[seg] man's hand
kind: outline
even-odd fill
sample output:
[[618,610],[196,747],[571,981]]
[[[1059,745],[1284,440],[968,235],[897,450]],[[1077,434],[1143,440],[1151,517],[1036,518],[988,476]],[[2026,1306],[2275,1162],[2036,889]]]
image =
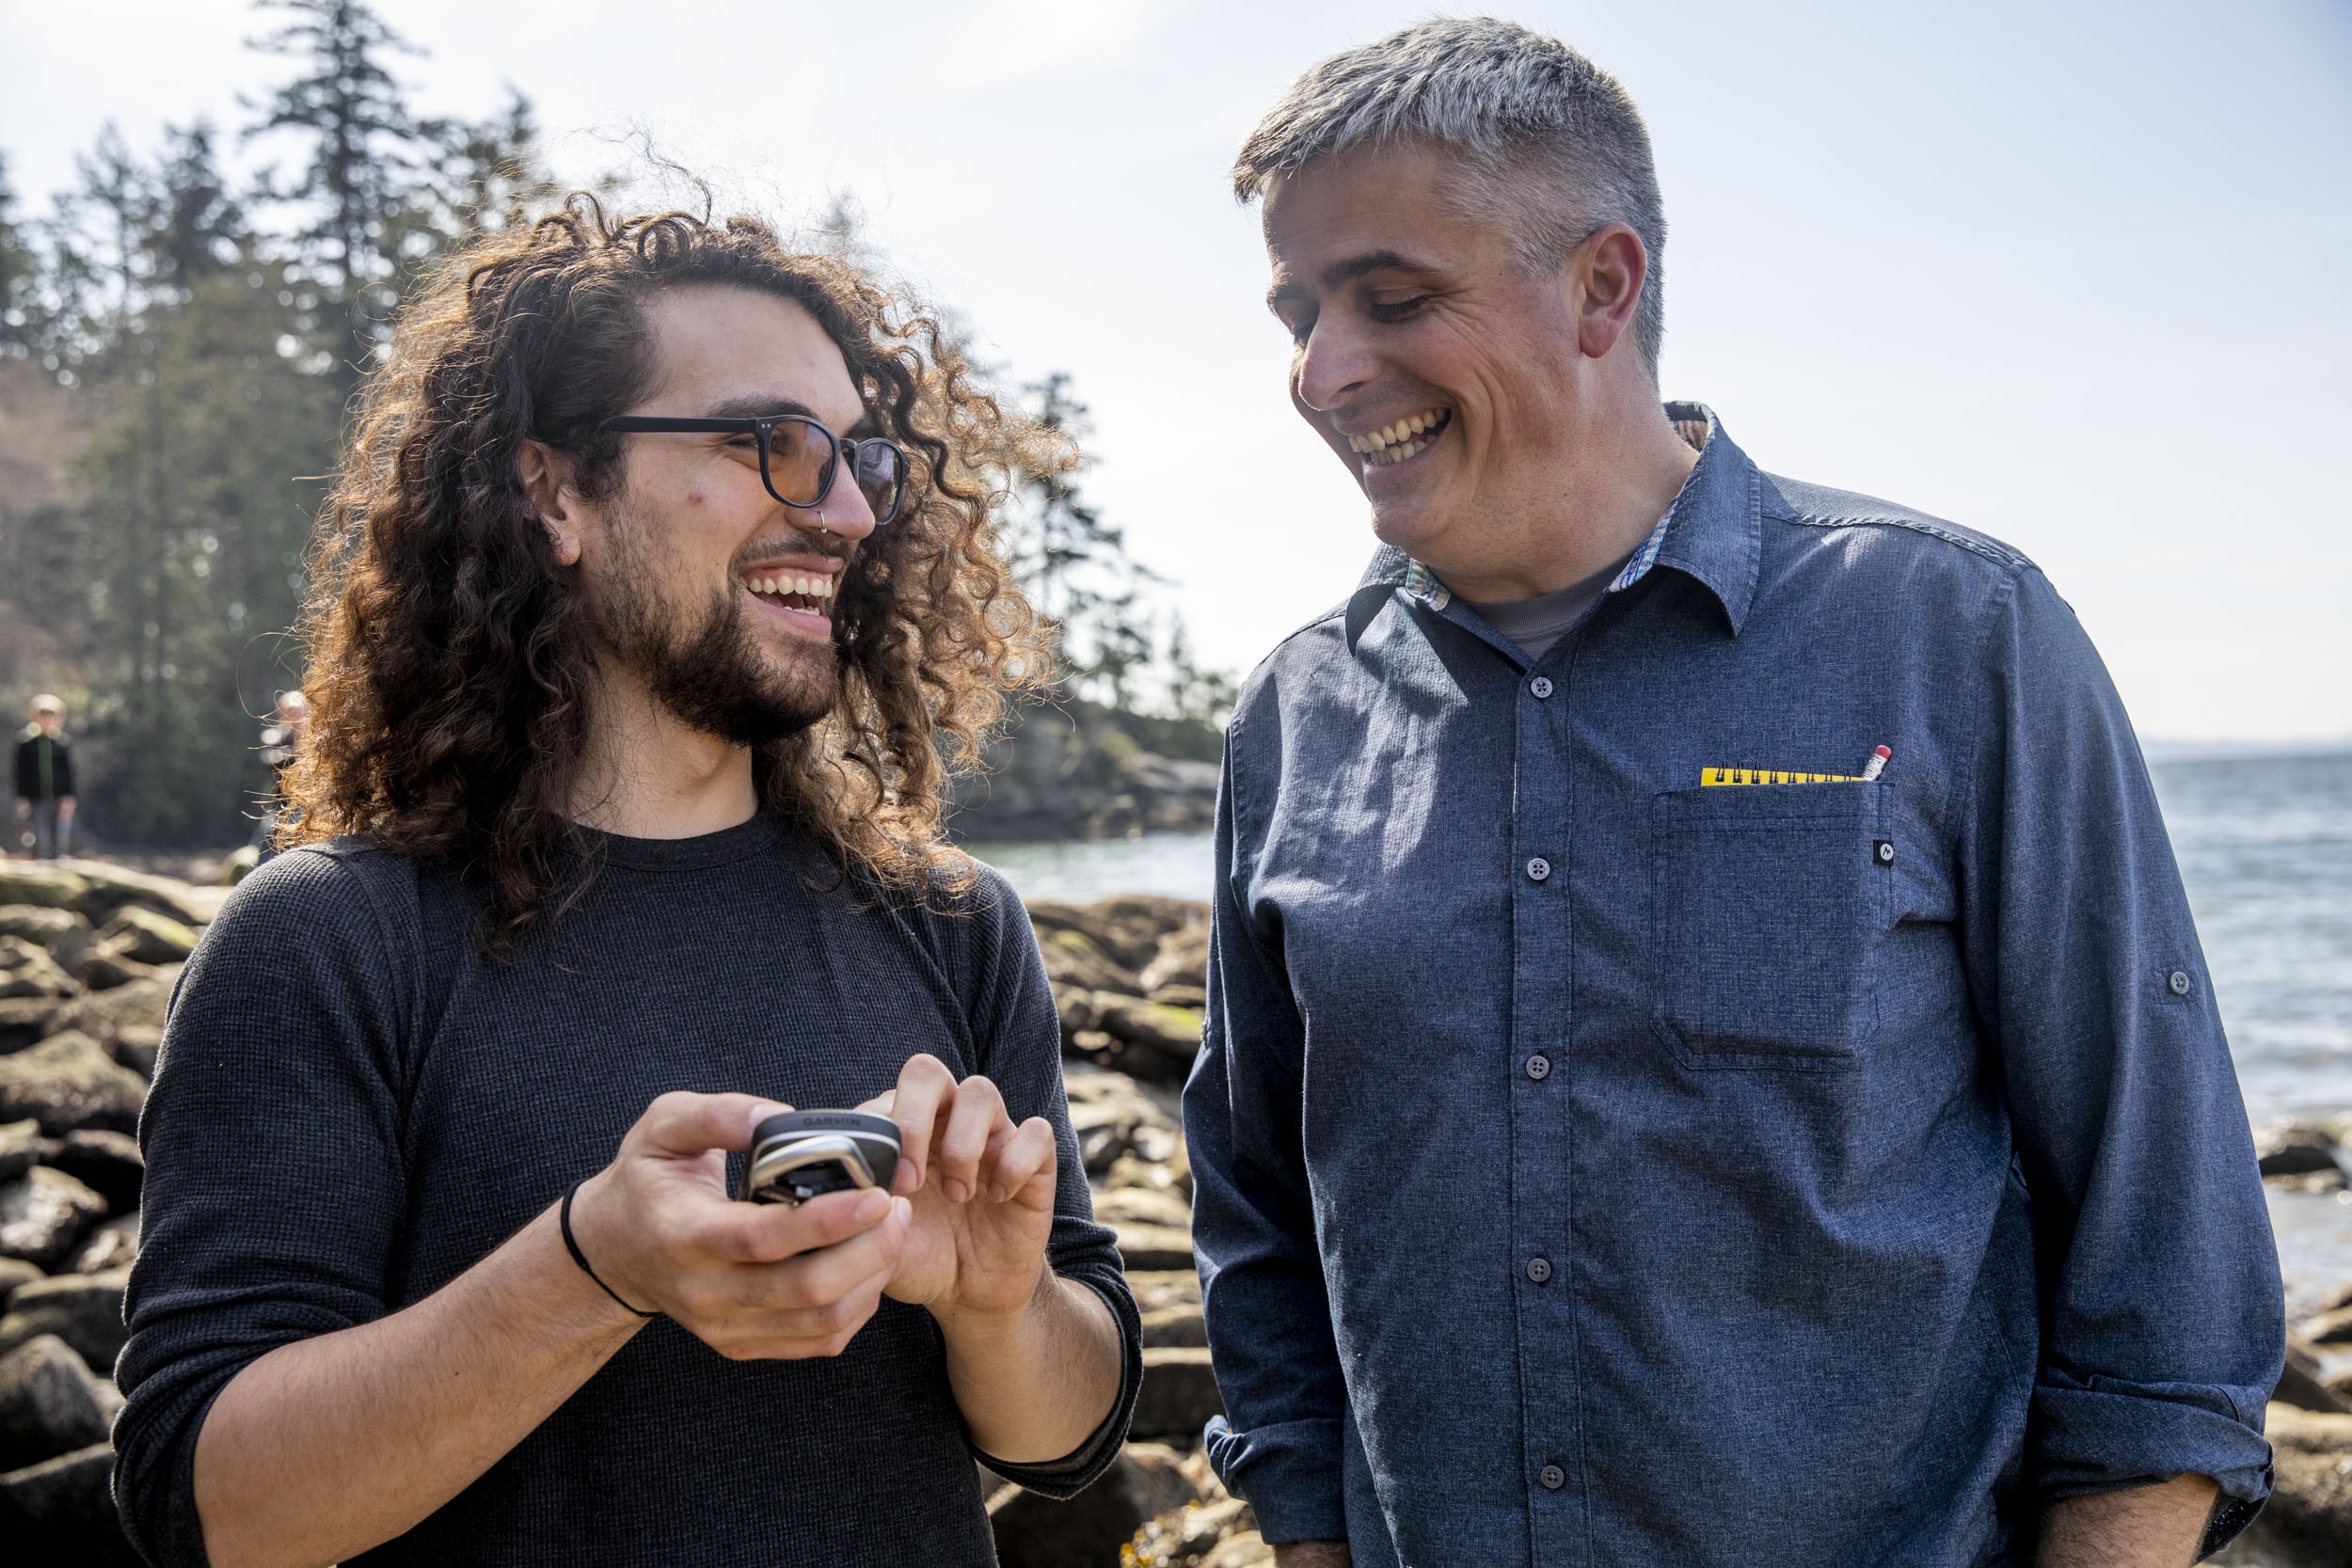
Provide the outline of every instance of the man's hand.
[[2185,1474],[2167,1482],[2072,1497],[2056,1502],[2045,1512],[2037,1560],[2038,1568],[2186,1568],[2195,1561],[2217,1500],[2217,1487],[2209,1477]]
[[1351,1568],[1351,1554],[1345,1542],[1305,1542],[1278,1545],[1274,1548],[1276,1568]]
[[76,797],[70,795],[57,797],[57,813],[60,820],[70,820],[73,817],[76,808]]
[[21,819],[30,819],[32,803],[29,798],[18,797],[15,800],[15,810],[17,816]]
[[885,1289],[892,1298],[926,1307],[944,1320],[959,1315],[1007,1317],[1025,1309],[1049,1277],[1044,1253],[1054,1213],[1057,1161],[1052,1127],[1041,1117],[1014,1126],[994,1084],[977,1074],[958,1084],[945,1064],[930,1054],[916,1054],[904,1065],[896,1088],[859,1108],[891,1117],[900,1128],[903,1150],[893,1189],[912,1202],[912,1215],[897,1271]]
[[908,1234],[909,1203],[878,1191],[829,1194],[800,1206],[736,1202],[726,1187],[724,1151],[746,1148],[757,1120],[791,1108],[749,1095],[671,1093],[658,1098],[628,1133],[613,1163],[580,1189],[572,1212],[573,1233],[598,1277],[632,1307],[663,1312],[731,1359],[793,1358],[837,1355],[875,1311],[885,1284],[898,1267]]

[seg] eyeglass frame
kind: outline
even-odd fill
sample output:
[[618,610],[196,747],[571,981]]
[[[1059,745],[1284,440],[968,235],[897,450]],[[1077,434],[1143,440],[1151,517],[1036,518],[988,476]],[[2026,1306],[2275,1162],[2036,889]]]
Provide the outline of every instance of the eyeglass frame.
[[[873,447],[884,448],[897,455],[899,474],[898,493],[887,515],[875,518],[876,528],[891,523],[903,510],[912,479],[912,463],[902,445],[882,436],[859,438],[839,436],[816,417],[799,412],[750,417],[679,417],[626,415],[611,417],[596,427],[599,431],[625,434],[751,434],[756,438],[762,484],[776,500],[798,511],[821,508],[846,465],[853,470],[861,451]],[[782,495],[772,482],[769,461],[774,429],[787,422],[803,422],[824,436],[834,450],[829,467],[814,500],[800,503]]]

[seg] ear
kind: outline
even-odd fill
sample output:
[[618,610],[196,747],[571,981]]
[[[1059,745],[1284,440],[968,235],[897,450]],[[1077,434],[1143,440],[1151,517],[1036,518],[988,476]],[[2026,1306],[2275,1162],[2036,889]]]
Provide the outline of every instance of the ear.
[[565,566],[576,564],[580,558],[580,500],[572,483],[572,467],[568,458],[543,443],[526,439],[517,460],[518,475],[532,511],[546,531],[556,563]]
[[1587,357],[1603,358],[1625,338],[1633,320],[1647,270],[1646,251],[1636,232],[1623,223],[1612,223],[1589,237],[1568,259],[1564,277],[1576,318],[1580,352]]

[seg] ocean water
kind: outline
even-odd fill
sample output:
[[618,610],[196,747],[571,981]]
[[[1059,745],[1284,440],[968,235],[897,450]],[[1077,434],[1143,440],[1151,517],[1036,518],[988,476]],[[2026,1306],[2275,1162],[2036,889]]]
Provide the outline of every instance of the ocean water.
[[[2257,1125],[2283,1116],[2317,1120],[2352,1110],[2352,753],[2262,757],[2156,760],[2152,771],[2195,917],[2249,1116]],[[2328,1288],[2352,1280],[2352,1192],[2312,1196],[2271,1189],[2268,1199],[2292,1315],[2310,1310]]]
[[[2334,754],[2226,757],[2159,757],[2151,768],[2204,950],[2250,1119],[2259,1124],[2284,1116],[2317,1120],[2352,1110],[2352,752]],[[1165,834],[1098,843],[972,846],[1025,895],[1089,901],[1126,891],[1205,898],[1213,872],[1207,835]],[[2352,1194],[2312,1195],[2273,1191],[2269,1202],[2293,1311],[2306,1311],[2328,1288],[2352,1279]]]

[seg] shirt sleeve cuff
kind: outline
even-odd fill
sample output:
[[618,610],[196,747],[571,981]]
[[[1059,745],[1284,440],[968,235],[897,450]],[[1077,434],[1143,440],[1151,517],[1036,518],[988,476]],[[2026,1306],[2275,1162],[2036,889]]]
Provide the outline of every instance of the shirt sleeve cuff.
[[1236,1433],[1220,1416],[1209,1421],[1203,1436],[1210,1462],[1230,1492],[1249,1501],[1263,1541],[1270,1544],[1347,1540],[1342,1465],[1343,1423],[1337,1419],[1306,1419],[1273,1424]]
[[2032,1398],[2036,1481],[2042,1501],[2160,1482],[2187,1474],[2210,1476],[2223,1495],[2200,1558],[2219,1549],[2251,1520],[2272,1489],[2271,1448],[2261,1433],[2266,1390],[2229,1386],[2166,1383],[2141,1384],[2094,1375],[2083,1382],[2046,1368]]

